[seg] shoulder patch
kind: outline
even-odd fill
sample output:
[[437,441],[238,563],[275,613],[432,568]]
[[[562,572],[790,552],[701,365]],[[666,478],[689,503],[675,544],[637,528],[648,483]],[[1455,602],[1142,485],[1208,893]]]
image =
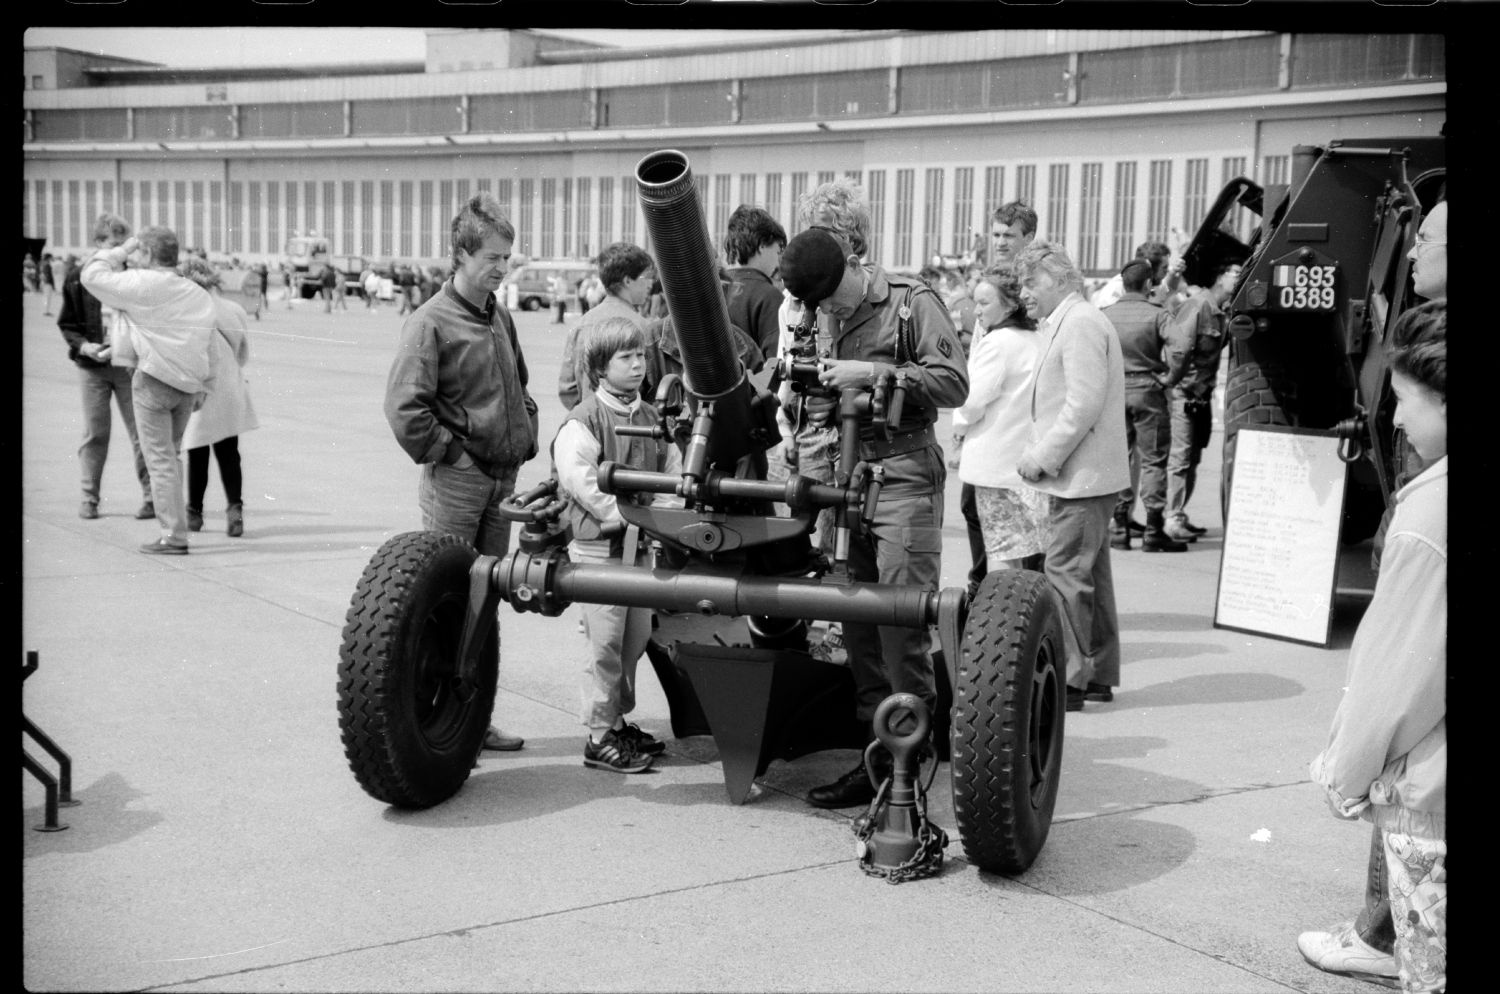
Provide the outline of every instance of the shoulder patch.
[[950,340],[946,337],[940,337],[938,340],[938,348],[945,358],[951,358],[952,350],[952,346]]

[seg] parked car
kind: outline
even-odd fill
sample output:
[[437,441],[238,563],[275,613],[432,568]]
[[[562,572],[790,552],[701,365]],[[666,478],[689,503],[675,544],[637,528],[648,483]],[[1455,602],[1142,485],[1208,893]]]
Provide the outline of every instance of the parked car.
[[559,272],[563,273],[572,295],[578,283],[594,269],[587,262],[567,261],[553,262],[535,262],[529,263],[510,275],[507,281],[517,287],[516,306],[520,309],[530,311],[551,307],[555,303],[552,292],[551,279]]

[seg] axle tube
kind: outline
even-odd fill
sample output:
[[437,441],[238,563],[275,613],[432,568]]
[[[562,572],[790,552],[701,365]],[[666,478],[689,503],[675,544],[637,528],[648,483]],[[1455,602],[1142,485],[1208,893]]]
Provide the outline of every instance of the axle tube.
[[827,584],[814,580],[795,578],[787,579],[573,563],[556,551],[537,556],[518,551],[503,559],[480,557],[473,569],[490,571],[492,585],[518,612],[531,611],[554,617],[574,601],[714,615],[796,619],[810,617],[834,621],[914,628],[938,624],[938,592],[915,586],[859,583]]

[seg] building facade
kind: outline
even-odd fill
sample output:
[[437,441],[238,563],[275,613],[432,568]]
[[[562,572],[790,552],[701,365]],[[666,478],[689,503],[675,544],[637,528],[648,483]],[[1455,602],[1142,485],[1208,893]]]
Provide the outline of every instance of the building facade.
[[[714,234],[740,202],[763,205],[792,231],[796,200],[822,181],[850,176],[865,186],[875,222],[870,255],[888,268],[916,269],[937,255],[962,255],[986,231],[989,210],[1011,199],[1027,200],[1039,213],[1040,235],[1065,243],[1087,273],[1113,272],[1147,239],[1185,243],[1225,181],[1246,175],[1267,186],[1286,182],[1292,146],[1343,137],[1436,135],[1445,123],[1446,91],[1443,38],[1424,34],[1330,35],[1243,31],[1078,31],[866,32],[767,47],[658,52],[582,49],[533,31],[432,31],[426,64],[287,73],[181,70],[108,59],[81,70],[56,50],[28,50],[23,105],[23,232],[57,251],[82,250],[98,212],[116,210],[135,225],[167,224],[187,246],[246,259],[277,259],[291,233],[330,235],[337,253],[399,259],[442,259],[455,206],[478,189],[494,192],[518,229],[517,252],[533,257],[586,259],[614,240],[650,245],[633,178],[640,157],[659,148],[686,153]],[[69,65],[65,83],[49,87],[46,65]]]

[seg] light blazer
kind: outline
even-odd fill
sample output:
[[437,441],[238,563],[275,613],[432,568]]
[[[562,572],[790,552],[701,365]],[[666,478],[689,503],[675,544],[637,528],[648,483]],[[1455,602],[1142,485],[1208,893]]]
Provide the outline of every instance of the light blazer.
[[1129,486],[1128,449],[1126,432],[1123,360],[1117,335],[1107,317],[1075,292],[1061,302],[1040,329],[1039,356],[1031,389],[1032,441],[1025,451],[1042,466],[1045,475],[1029,485],[1035,489],[1064,498],[1082,498],[1114,493]]

